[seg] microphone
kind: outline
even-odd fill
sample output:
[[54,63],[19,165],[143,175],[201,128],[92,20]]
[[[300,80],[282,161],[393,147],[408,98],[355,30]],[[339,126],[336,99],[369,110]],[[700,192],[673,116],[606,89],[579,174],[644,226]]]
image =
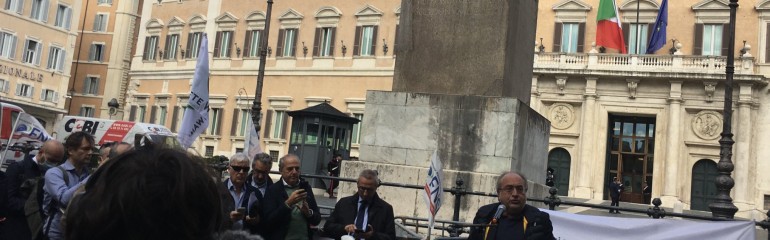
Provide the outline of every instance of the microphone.
[[497,223],[497,221],[505,210],[506,208],[504,204],[500,204],[497,209],[495,213],[492,221],[495,223]]

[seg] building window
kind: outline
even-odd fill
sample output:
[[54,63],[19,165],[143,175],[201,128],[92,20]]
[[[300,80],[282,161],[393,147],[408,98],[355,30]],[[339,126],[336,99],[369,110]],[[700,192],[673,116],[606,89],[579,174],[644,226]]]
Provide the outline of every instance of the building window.
[[280,29],[279,32],[279,38],[278,43],[277,52],[281,54],[280,56],[285,57],[294,57],[296,46],[297,33],[298,29]]
[[47,68],[55,70],[59,72],[63,72],[64,64],[64,60],[66,55],[66,51],[61,48],[52,46],[49,49],[49,57],[48,61]]
[[179,42],[179,34],[171,34],[167,36],[165,44],[165,59],[172,60],[172,59],[176,59]]
[[271,150],[270,152],[269,150],[269,154],[275,163],[276,162],[277,162],[279,158],[279,151],[277,151]]
[[89,61],[91,61],[102,62],[104,58],[105,46],[104,44],[100,43],[93,43],[90,48],[89,57]]
[[649,28],[649,24],[634,24],[628,24],[628,34],[627,38],[628,43],[628,50],[629,54],[645,54],[647,48]]
[[332,27],[325,27],[323,28],[317,28],[316,32],[316,36],[313,52],[313,56],[322,57],[328,57],[333,55],[334,50],[334,45],[333,45],[335,38],[334,33],[335,35],[336,28]]
[[231,50],[232,43],[233,31],[218,31],[216,37],[214,49],[214,57],[225,58],[229,58]]
[[251,31],[247,31],[246,34],[244,53],[244,57],[259,57],[261,44],[261,40],[262,30],[253,30]]
[[359,144],[360,142],[361,130],[361,126],[363,122],[363,114],[353,114],[355,118],[359,120],[359,122],[353,125],[352,134],[351,139],[353,144]]
[[137,121],[140,122],[144,122],[146,111],[146,106],[139,106],[138,111],[138,117]]
[[112,0],[98,0],[98,2],[97,0],[98,4],[107,4],[111,5],[112,4]]
[[702,50],[702,56],[720,56],[722,52],[723,29],[723,25],[719,24],[720,25],[710,24],[703,25]]
[[32,0],[32,7],[30,15],[30,18],[40,21],[46,22],[47,21],[49,4],[49,0]]
[[8,93],[10,85],[10,83],[9,81],[4,79],[0,79],[0,92],[4,93]]
[[222,113],[223,109],[221,108],[211,108],[209,112],[210,112],[209,121],[209,125],[207,131],[208,135],[220,135],[221,122],[222,118]]
[[72,9],[69,7],[64,5],[58,4],[55,22],[54,26],[59,27],[69,30],[70,29],[71,21]]
[[273,124],[272,133],[272,138],[277,139],[281,139],[285,137],[285,133],[284,135],[285,130],[286,118],[286,111],[275,111],[275,117],[274,115],[272,126]]
[[243,153],[244,148],[236,148],[235,151],[237,153]]
[[94,117],[94,115],[95,109],[92,107],[81,107],[80,110],[79,116],[88,117]]
[[194,33],[189,33],[188,36],[186,51],[186,58],[190,59],[191,58],[197,58],[202,38],[202,33],[200,32],[196,32]]
[[34,87],[30,85],[26,84],[17,84],[15,95],[18,96],[32,98],[33,93],[34,91]]
[[86,77],[84,83],[84,88],[83,93],[86,94],[94,95],[98,95],[99,83],[99,78],[97,77]]
[[145,42],[143,60],[149,61],[150,60],[155,60],[157,48],[158,48],[158,36],[147,36]]
[[212,157],[214,153],[214,147],[212,146],[205,146],[205,156],[208,157]]
[[14,11],[14,10],[19,14],[21,14],[23,11],[23,4],[24,6],[23,0],[6,0],[5,3],[4,9],[7,10]]
[[573,53],[577,52],[578,39],[579,31],[579,27],[577,23],[563,23],[562,28],[561,48],[561,52],[569,53]]
[[93,32],[106,32],[107,28],[108,15],[103,13],[99,13],[95,16],[93,28]]
[[240,122],[238,125],[238,129],[237,136],[245,136],[245,134],[251,129],[248,129],[249,125],[249,121],[251,121],[251,117],[250,110],[246,109],[241,109],[240,112]]
[[57,94],[54,90],[48,89],[43,89],[41,93],[41,97],[39,98],[43,101],[46,101],[56,103],[58,102],[58,92]]
[[1,56],[8,59],[14,59],[15,57],[16,47],[16,43],[17,39],[16,36],[9,33],[4,32],[0,32],[0,56]]
[[42,48],[41,44],[37,41],[29,39],[27,39],[25,43],[23,59],[24,64],[25,63],[34,64],[39,66],[40,62],[40,54],[42,50],[41,48]]
[[373,56],[375,52],[375,48],[377,35],[377,26],[357,26],[356,29],[356,36],[354,46],[354,54],[361,56]]
[[167,111],[167,107],[165,106],[162,106],[158,107],[158,113],[159,119],[157,120],[157,124],[161,125],[165,125],[166,123]]

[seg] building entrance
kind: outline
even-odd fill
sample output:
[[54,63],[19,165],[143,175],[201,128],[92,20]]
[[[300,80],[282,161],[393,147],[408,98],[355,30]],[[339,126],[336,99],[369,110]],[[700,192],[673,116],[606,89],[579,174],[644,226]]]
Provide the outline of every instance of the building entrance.
[[653,175],[655,135],[655,117],[649,117],[625,116],[609,115],[609,121],[608,146],[606,162],[605,190],[604,198],[609,200],[609,195],[607,190],[610,183],[614,177],[620,178],[624,188],[621,194],[621,201],[627,202],[644,203],[644,197],[643,190],[645,182],[651,187],[653,182]]

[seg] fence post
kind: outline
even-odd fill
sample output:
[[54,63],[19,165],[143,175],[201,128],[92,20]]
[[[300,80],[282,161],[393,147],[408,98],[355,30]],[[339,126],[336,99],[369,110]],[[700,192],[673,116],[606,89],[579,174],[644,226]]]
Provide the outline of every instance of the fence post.
[[[453,188],[453,192],[451,193],[455,196],[454,203],[454,209],[452,220],[458,222],[459,222],[459,218],[462,196],[465,195],[463,186],[464,182],[462,178],[458,176],[458,177]],[[452,224],[451,228],[450,237],[458,237],[462,228]]]
[[648,208],[647,212],[648,216],[649,216],[655,219],[664,218],[666,215],[665,209],[661,209],[660,206],[662,203],[660,199],[661,198],[657,198],[653,199],[652,204],[655,206],[651,208]]
[[550,196],[545,197],[544,202],[549,208],[549,210],[555,210],[555,207],[559,206],[561,204],[561,200],[560,199],[557,195],[558,191],[558,189],[554,187],[550,187],[549,192]]

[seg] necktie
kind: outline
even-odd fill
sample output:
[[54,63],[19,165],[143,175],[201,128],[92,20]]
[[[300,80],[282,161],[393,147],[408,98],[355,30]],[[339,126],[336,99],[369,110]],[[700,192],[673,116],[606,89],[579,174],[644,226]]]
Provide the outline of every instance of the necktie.
[[360,229],[365,231],[364,221],[367,205],[368,205],[367,202],[363,201],[362,201],[358,210],[355,225],[357,229]]

